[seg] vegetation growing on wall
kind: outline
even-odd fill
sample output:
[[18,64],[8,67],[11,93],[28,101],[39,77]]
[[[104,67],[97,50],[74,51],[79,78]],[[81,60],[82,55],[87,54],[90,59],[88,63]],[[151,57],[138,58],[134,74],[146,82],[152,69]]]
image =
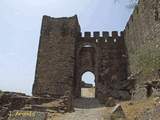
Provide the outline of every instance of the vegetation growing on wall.
[[145,44],[140,48],[136,50],[134,54],[130,56],[130,61],[132,58],[132,69],[136,72],[138,71],[136,70],[142,71],[142,73],[146,75],[146,74],[150,74],[155,71],[159,69],[160,69],[160,46],[159,41],[155,42],[150,42]]

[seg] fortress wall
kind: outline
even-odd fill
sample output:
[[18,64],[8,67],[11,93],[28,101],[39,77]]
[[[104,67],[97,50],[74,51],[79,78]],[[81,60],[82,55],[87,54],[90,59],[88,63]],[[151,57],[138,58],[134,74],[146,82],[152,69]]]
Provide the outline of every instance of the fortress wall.
[[[53,18],[48,16],[44,16],[42,22],[40,40],[38,53],[36,70],[35,79],[32,92],[34,96],[47,96],[49,95],[55,97],[59,97],[64,95],[66,91],[70,91],[76,97],[80,97],[80,88],[81,74],[88,70],[92,71],[96,77],[96,87],[95,94],[96,98],[104,100],[106,96],[111,96],[117,99],[125,100],[130,99],[130,95],[129,90],[122,85],[126,83],[127,77],[127,63],[126,50],[124,38],[124,32],[118,33],[117,31],[113,31],[109,36],[109,32],[105,31],[101,34],[98,31],[94,32],[92,37],[90,32],[85,32],[83,36],[85,37],[81,36],[80,27],[78,21],[77,16],[66,18]],[[89,45],[92,47],[84,47],[84,45]]]
[[142,84],[148,80],[151,80],[156,78],[155,73],[159,68],[160,70],[160,1],[158,0],[140,0],[137,7],[135,9],[130,17],[130,18],[125,28],[125,40],[128,52],[129,60],[129,69],[131,73],[138,74],[139,72],[139,76],[137,80],[137,84]]
[[[113,31],[110,35],[107,31],[102,32],[102,34],[99,34],[101,33],[97,31],[92,33],[90,32],[84,32],[84,36],[81,36],[79,40],[77,42],[77,49],[81,49],[84,45],[89,45],[91,46],[85,49],[95,49],[94,56],[97,56],[94,60],[93,65],[92,64],[90,65],[88,61],[92,61],[92,58],[88,59],[88,56],[82,56],[83,61],[85,61],[84,64],[80,65],[81,66],[76,69],[80,70],[80,73],[86,70],[86,69],[94,72],[96,77],[96,89],[95,94],[96,92],[96,97],[102,102],[104,98],[108,96],[111,96],[117,99],[120,99],[125,100],[130,99],[130,94],[128,89],[124,88],[123,84],[127,84],[127,56],[125,43],[124,38],[124,33],[122,32],[118,33],[117,31]],[[87,53],[87,50],[84,52]]]
[[[98,31],[93,33],[93,35],[89,32],[85,32],[83,37],[80,33],[80,27],[78,21],[77,16],[66,18],[54,18],[47,16],[43,17],[40,40],[36,70],[35,81],[33,87],[33,95],[45,95],[62,96],[67,91],[73,91],[79,95],[80,81],[80,77],[81,73],[89,69],[95,73],[96,79],[96,97],[99,96],[98,98],[104,98],[105,95],[113,96],[114,97],[119,97],[116,99],[128,99],[130,96],[130,89],[125,86],[129,84],[127,80],[128,67],[130,73],[137,73],[141,71],[142,77],[137,80],[138,84],[149,78],[148,75],[154,76],[151,72],[160,68],[160,28],[160,0],[140,0],[139,5],[136,7],[127,24],[124,31],[119,34],[114,30],[110,36],[108,31],[104,31],[101,35]],[[90,48],[83,49],[84,45],[90,44],[93,48],[93,50],[89,49]],[[79,56],[80,51],[83,53],[82,56]],[[86,56],[89,54],[91,57]],[[92,61],[93,65],[89,62]],[[129,61],[129,67],[127,66]],[[82,65],[78,63],[83,63]]]
[[41,31],[40,42],[39,47],[37,64],[35,77],[35,81],[33,87],[33,95],[45,95],[62,96],[67,90],[72,91],[73,87],[74,72],[75,60],[75,43],[76,39],[80,32],[80,27],[76,16],[68,18],[52,18],[48,16],[44,16],[43,18]]
[[103,31],[102,33],[97,31],[92,33],[90,32],[84,32],[83,35],[84,35],[83,37],[81,32],[80,37],[81,38],[77,41],[80,43],[84,43],[83,42],[85,43],[88,42],[97,44],[101,44],[106,46],[108,45],[117,46],[117,45],[119,46],[123,44],[124,44],[124,39],[120,39],[124,37],[124,32],[122,31],[120,32],[116,31],[112,31],[111,34],[111,36],[108,31]]

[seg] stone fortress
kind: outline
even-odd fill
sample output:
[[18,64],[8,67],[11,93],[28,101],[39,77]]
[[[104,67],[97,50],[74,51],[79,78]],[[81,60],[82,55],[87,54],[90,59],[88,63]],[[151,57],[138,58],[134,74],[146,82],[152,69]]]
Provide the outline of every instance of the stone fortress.
[[[47,16],[43,16],[40,39],[38,54],[37,64],[36,68],[35,81],[33,85],[33,96],[43,96],[47,95],[55,97],[59,97],[64,95],[67,90],[75,97],[81,97],[81,77],[84,72],[89,71],[93,72],[95,75],[95,97],[101,101],[102,101],[107,97],[112,97],[116,99],[122,100],[126,100],[131,99],[134,90],[134,96],[143,96],[145,91],[144,83],[147,81],[146,74],[142,74],[141,77],[132,78],[136,73],[139,74],[143,71],[143,65],[141,64],[135,65],[135,59],[138,59],[137,52],[144,47],[153,43],[151,47],[156,48],[157,52],[160,48],[160,0],[140,0],[129,20],[124,30],[119,35],[117,31],[113,31],[111,36],[108,32],[102,32],[102,37],[99,32],[94,32],[92,37],[90,32],[85,32],[83,37],[82,35],[80,27],[77,16],[60,18],[55,18]],[[154,78],[155,74],[150,73],[150,78]],[[156,67],[155,70],[159,70]],[[158,61],[160,60],[157,56]]]
[[[159,112],[160,108],[160,0],[139,0],[138,4],[135,8],[124,30],[119,33],[114,30],[111,34],[105,31],[100,34],[100,32],[93,32],[93,36],[90,32],[85,32],[83,37],[80,27],[77,16],[60,18],[55,18],[47,16],[43,16],[40,38],[37,60],[35,79],[33,86],[33,96],[29,96],[22,93],[9,92],[5,91],[0,91],[0,120],[79,120],[140,120],[159,120],[160,116]],[[95,88],[90,84],[85,84],[81,79],[82,74],[87,71],[92,72],[95,76]],[[96,99],[83,97],[83,90],[80,89],[88,89],[91,85],[91,90],[94,90]]]

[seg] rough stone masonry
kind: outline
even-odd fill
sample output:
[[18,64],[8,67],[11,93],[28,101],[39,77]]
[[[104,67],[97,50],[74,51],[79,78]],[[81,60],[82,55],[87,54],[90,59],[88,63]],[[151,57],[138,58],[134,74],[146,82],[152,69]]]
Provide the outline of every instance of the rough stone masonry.
[[[147,38],[153,36],[152,41],[156,40],[158,41],[160,30],[158,28],[160,17],[159,1],[157,4],[157,0],[140,0],[138,5],[131,16],[129,21],[124,31],[121,32],[120,35],[115,31],[112,32],[112,35],[109,35],[109,32],[104,31],[101,36],[99,31],[94,32],[92,37],[90,32],[85,32],[83,37],[81,32],[80,27],[77,16],[60,18],[55,18],[47,16],[43,16],[38,55],[35,78],[35,81],[33,85],[33,95],[38,96],[44,96],[46,95],[55,97],[59,97],[64,95],[66,91],[70,91],[74,97],[80,97],[81,93],[81,77],[84,72],[89,71],[95,74],[95,97],[102,101],[107,97],[112,97],[116,99],[126,100],[131,98],[131,91],[134,86],[133,81],[128,80],[128,73],[133,72],[134,67],[132,63],[135,62],[131,59],[127,57],[133,55],[135,49],[138,49],[144,42],[148,40]],[[149,3],[152,1],[152,4]],[[152,30],[155,28],[155,31]]]
[[124,83],[128,82],[127,81],[127,56],[123,33],[122,31],[119,37],[118,32],[114,31],[110,37],[108,32],[104,32],[102,37],[99,32],[93,32],[94,36],[92,38],[90,32],[85,32],[84,38],[81,36],[80,27],[78,22],[77,15],[69,18],[55,18],[44,16],[43,19],[41,32],[39,49],[38,54],[37,66],[34,86],[33,87],[33,95],[40,95],[38,96],[49,95],[55,97],[59,97],[64,95],[65,91],[69,91],[76,97],[80,97],[81,93],[81,76],[84,72],[89,71],[93,72],[96,77],[95,84],[96,82],[96,91],[95,96],[100,99],[103,100],[105,96],[112,97],[119,99],[130,99],[130,94],[128,89],[125,89]]

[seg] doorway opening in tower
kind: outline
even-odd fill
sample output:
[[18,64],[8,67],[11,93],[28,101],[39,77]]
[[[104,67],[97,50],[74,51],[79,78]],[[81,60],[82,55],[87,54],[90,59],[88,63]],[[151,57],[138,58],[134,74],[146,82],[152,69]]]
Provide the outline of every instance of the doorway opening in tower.
[[81,97],[90,98],[95,98],[95,74],[94,73],[90,71],[87,71],[83,73],[81,77]]

